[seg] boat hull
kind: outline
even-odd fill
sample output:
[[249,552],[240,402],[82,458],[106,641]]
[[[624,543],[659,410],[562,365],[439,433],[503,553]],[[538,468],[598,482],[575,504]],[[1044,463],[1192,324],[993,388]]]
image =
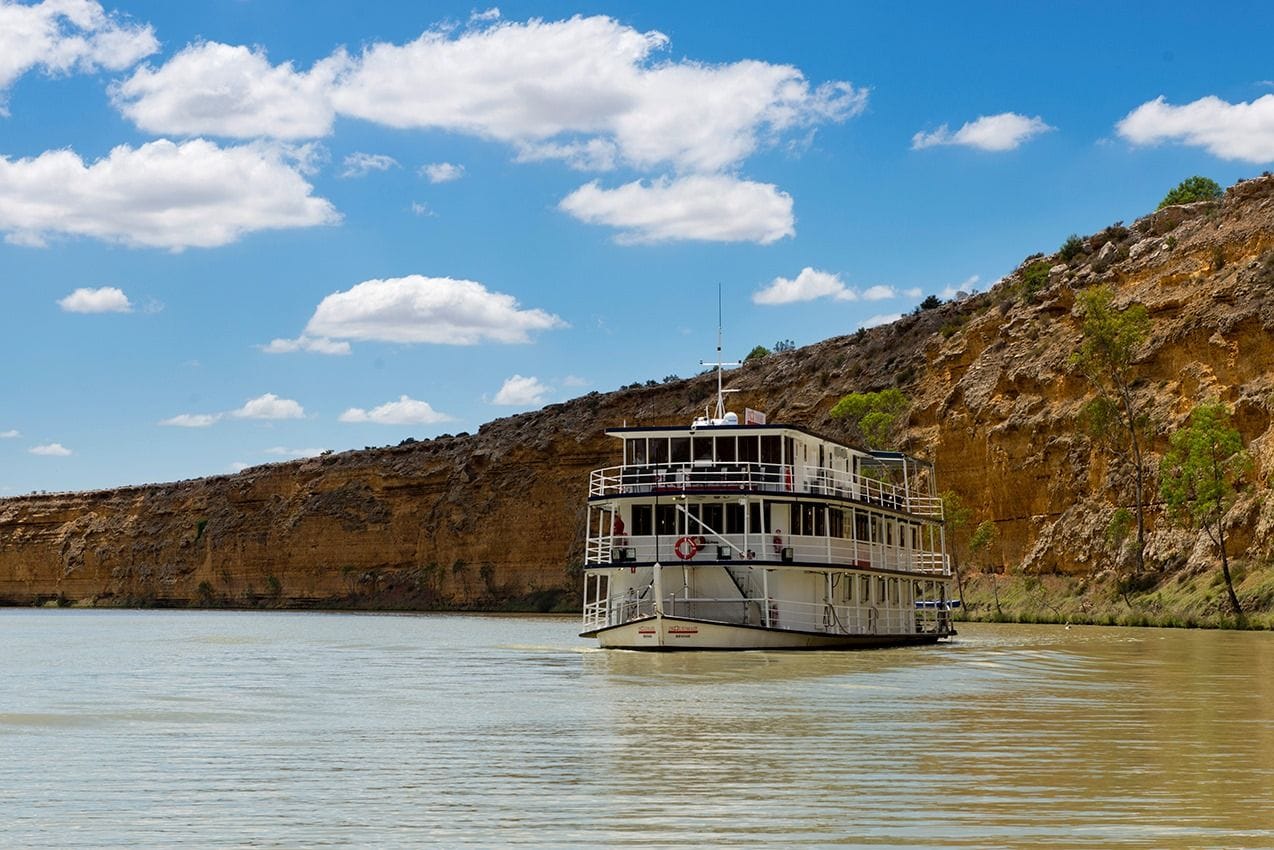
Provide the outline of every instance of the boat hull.
[[811,650],[860,649],[935,643],[938,639],[955,634],[835,634],[778,629],[665,616],[653,616],[582,633],[580,637],[592,637],[597,639],[601,648],[647,651],[709,650]]

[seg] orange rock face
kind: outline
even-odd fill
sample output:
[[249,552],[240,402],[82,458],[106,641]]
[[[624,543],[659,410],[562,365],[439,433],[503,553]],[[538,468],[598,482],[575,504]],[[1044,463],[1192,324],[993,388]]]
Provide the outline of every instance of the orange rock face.
[[[1229,404],[1257,462],[1257,479],[1231,514],[1232,552],[1267,557],[1274,500],[1259,497],[1274,453],[1269,414],[1274,378],[1274,178],[1259,178],[1231,187],[1223,200],[1170,208],[1086,239],[1086,251],[1066,263],[1052,256],[1047,282],[1028,298],[1016,273],[989,292],[902,318],[894,324],[770,356],[728,374],[731,407],[765,409],[771,422],[797,423],[837,438],[853,435],[827,412],[844,393],[900,386],[914,401],[903,448],[936,461],[940,487],[958,492],[977,522],[992,519],[1001,531],[990,560],[1032,573],[1090,574],[1115,565],[1103,533],[1116,506],[1132,504],[1131,472],[1120,458],[1094,446],[1076,422],[1090,387],[1067,364],[1080,339],[1074,292],[1093,283],[1110,284],[1120,304],[1139,301],[1149,308],[1154,330],[1138,362],[1136,391],[1152,412],[1152,469],[1168,435],[1197,401],[1219,398]],[[715,378],[705,377],[586,397],[484,425],[478,433],[253,468],[236,475],[107,491],[0,499],[0,602],[27,604],[55,599],[120,604],[333,606],[427,608],[571,605],[582,555],[588,471],[617,462],[616,443],[602,432],[621,423],[679,424],[702,412],[715,393]],[[1147,560],[1174,566],[1207,558],[1207,547],[1165,524],[1152,504]]]

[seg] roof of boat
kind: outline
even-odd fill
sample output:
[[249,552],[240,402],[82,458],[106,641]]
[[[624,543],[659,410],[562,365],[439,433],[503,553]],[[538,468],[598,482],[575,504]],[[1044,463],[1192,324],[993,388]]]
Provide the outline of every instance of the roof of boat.
[[912,461],[931,467],[932,462],[898,451],[874,450],[856,447],[828,437],[803,426],[783,423],[751,424],[740,424],[720,423],[714,424],[656,426],[621,426],[604,429],[607,435],[621,438],[627,435],[681,432],[691,434],[702,431],[757,432],[789,431],[796,432],[848,450],[871,456],[881,461]]

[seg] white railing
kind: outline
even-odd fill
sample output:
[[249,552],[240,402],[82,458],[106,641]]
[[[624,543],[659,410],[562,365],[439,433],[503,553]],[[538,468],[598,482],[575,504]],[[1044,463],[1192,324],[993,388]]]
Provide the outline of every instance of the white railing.
[[[670,594],[663,601],[663,610],[667,616],[696,618],[699,609],[710,606],[720,612],[720,606],[739,606],[740,617],[715,621],[785,630],[857,635],[888,635],[938,631],[939,619],[946,616],[945,612],[879,604],[859,603],[834,605],[823,602],[802,602],[770,597],[686,597]],[[654,599],[634,599],[623,594],[586,604],[583,613],[583,631],[595,630],[653,616],[655,611]]]
[[682,463],[616,466],[591,471],[589,491],[590,498],[649,493],[726,490],[836,496],[848,498],[915,515],[942,519],[942,499],[926,494],[912,494],[905,488],[868,477],[829,468],[743,462],[737,463],[715,463],[708,460]]
[[689,558],[681,557],[691,548],[684,545],[677,551],[678,534],[594,538],[588,547],[586,565],[660,562],[666,566],[674,566],[680,563],[734,563],[745,566],[752,562],[812,564],[883,569],[947,576],[949,570],[946,556],[940,552],[907,549],[859,540],[795,535],[783,535],[777,548],[772,535],[757,534],[688,535],[704,541]]

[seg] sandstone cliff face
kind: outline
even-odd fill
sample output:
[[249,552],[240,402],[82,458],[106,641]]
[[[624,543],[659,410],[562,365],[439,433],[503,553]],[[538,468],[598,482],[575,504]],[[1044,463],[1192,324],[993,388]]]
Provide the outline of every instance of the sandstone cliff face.
[[[940,485],[958,492],[978,520],[993,519],[1001,531],[995,559],[1027,573],[1094,574],[1111,565],[1102,534],[1115,505],[1132,501],[1127,468],[1094,447],[1075,422],[1090,389],[1066,364],[1079,339],[1074,292],[1093,283],[1109,283],[1121,301],[1147,304],[1154,332],[1139,362],[1137,391],[1149,401],[1157,428],[1156,454],[1196,401],[1216,397],[1230,403],[1257,460],[1260,482],[1233,511],[1233,549],[1251,559],[1269,559],[1274,504],[1259,497],[1274,459],[1270,409],[1274,391],[1274,177],[1233,186],[1222,201],[1170,208],[1088,238],[1085,252],[1066,264],[1053,257],[1047,284],[1028,299],[1020,291],[1020,271],[990,292],[906,317],[891,325],[772,356],[728,374],[732,406],[767,410],[771,420],[802,424],[835,437],[847,426],[828,417],[830,406],[844,393],[899,385],[916,401],[903,441],[910,452],[936,459]],[[715,393],[715,378],[701,378],[586,397],[484,425],[478,433],[254,468],[232,476],[87,493],[0,499],[0,601],[24,605],[56,598],[114,604],[233,604],[498,607],[514,599],[545,608],[577,590],[588,470],[616,463],[615,444],[602,430],[622,423],[667,424],[687,422]],[[1207,548],[1160,522],[1151,526],[1149,557],[1171,567],[1207,561]]]

